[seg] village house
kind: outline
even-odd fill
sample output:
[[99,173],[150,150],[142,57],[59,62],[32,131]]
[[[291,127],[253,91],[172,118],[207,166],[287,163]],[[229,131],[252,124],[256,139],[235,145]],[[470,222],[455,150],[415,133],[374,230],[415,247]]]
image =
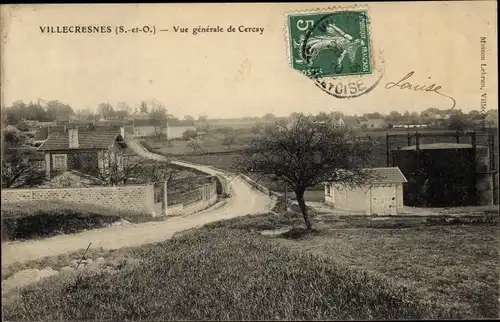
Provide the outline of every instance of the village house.
[[376,114],[366,114],[363,116],[358,118],[360,124],[362,128],[380,129],[387,128],[388,124],[380,115],[375,113]]
[[132,130],[128,127],[126,127],[126,132],[131,131],[135,137],[147,137],[159,135],[165,135],[167,138],[169,140],[182,138],[183,133],[188,130],[196,131],[195,122],[191,120],[168,119],[165,125],[161,126],[153,123],[156,123],[150,119],[140,119],[138,120],[133,120],[132,125]]
[[489,126],[496,128],[498,128],[498,110],[489,110],[486,116],[486,125]]
[[187,120],[169,119],[167,122],[167,130],[166,128],[167,139],[171,140],[172,139],[178,139],[182,138],[183,133],[189,130],[190,131],[196,131],[195,122],[191,120]]
[[356,116],[350,116],[346,115],[341,117],[345,126],[354,128],[358,128],[361,126],[360,122]]
[[496,110],[489,110],[484,117],[480,113],[472,115],[469,119],[472,125],[476,126],[478,127],[483,125],[483,118],[484,120],[484,125],[487,127],[491,127],[495,128],[498,127],[498,111]]
[[53,132],[37,150],[45,153],[45,169],[47,177],[52,177],[57,174],[71,170],[76,170],[85,173],[92,173],[104,168],[111,161],[116,161],[118,166],[123,164],[122,157],[127,148],[122,136],[119,131],[97,131],[86,129],[81,129],[74,127],[62,132]]
[[472,125],[477,127],[482,126],[483,123],[483,121],[486,126],[486,117],[480,114],[474,114],[468,118],[468,120]]
[[415,122],[404,120],[400,120],[402,121],[389,122],[388,127],[391,128],[426,128],[431,126],[431,124],[429,123]]
[[338,210],[369,215],[376,215],[380,216],[391,215],[396,215],[402,212],[403,208],[403,184],[407,182],[405,177],[398,167],[392,167],[390,168],[379,168],[367,169],[367,171],[373,171],[373,178],[369,183],[351,188],[338,184],[325,184],[325,203]]

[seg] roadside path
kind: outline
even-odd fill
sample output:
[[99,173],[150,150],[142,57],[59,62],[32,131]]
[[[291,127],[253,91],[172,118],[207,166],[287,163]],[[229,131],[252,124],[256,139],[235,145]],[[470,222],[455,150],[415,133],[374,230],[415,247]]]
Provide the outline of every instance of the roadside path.
[[[244,180],[238,176],[229,181],[232,188],[232,195],[223,206],[212,207],[205,210],[188,216],[167,218],[163,221],[110,227],[82,232],[77,234],[57,236],[45,239],[20,242],[12,242],[2,243],[2,266],[7,266],[15,262],[24,262],[38,259],[48,256],[53,256],[83,249],[91,242],[92,248],[117,249],[125,247],[139,246],[145,244],[159,242],[170,238],[176,233],[184,230],[198,227],[210,222],[242,216],[270,211],[275,201],[268,196],[250,187]],[[178,161],[172,161],[177,164],[197,169],[212,174],[217,174],[225,177],[226,175],[208,166],[191,164]],[[151,158],[165,160],[165,157],[146,151],[141,145],[130,148],[137,149],[136,153]]]

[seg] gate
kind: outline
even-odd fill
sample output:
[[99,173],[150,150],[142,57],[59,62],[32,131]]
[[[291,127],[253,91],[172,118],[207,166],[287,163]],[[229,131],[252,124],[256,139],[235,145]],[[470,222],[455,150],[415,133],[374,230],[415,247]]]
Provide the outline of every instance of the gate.
[[166,216],[167,214],[167,184],[166,180],[161,182],[155,182],[153,186],[154,186],[154,197],[155,215],[158,216]]

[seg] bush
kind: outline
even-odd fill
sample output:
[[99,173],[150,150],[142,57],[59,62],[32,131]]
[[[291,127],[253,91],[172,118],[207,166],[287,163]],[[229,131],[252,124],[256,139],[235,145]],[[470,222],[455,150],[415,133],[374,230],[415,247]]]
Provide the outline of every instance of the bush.
[[105,216],[93,213],[82,213],[73,211],[69,209],[63,209],[50,213],[39,211],[33,215],[27,216],[2,218],[2,241],[24,239],[31,239],[41,237],[49,237],[61,234],[67,234],[76,233],[84,230],[104,227],[121,219],[119,216]]
[[197,136],[197,132],[194,130],[186,130],[182,135],[183,140],[187,140],[196,138]]
[[36,201],[9,203],[2,204],[1,212],[2,232],[2,241],[17,239],[26,239],[42,237],[49,237],[59,234],[74,233],[90,229],[94,229],[104,227],[114,222],[124,219],[135,223],[155,220],[159,220],[160,217],[154,218],[147,214],[131,212],[119,212],[113,209],[87,204],[74,204],[51,200],[49,201]]
[[324,258],[296,252],[269,242],[263,237],[255,233],[245,233],[224,229],[217,229],[210,231],[199,231],[160,244],[143,247],[137,253],[139,264],[132,266],[125,265],[116,275],[102,272],[66,278],[58,277],[48,278],[37,285],[32,285],[21,291],[19,300],[4,303],[4,319],[9,320],[227,320],[327,320],[376,319],[432,319],[457,317],[456,312],[449,312],[434,303],[425,303],[404,287],[399,287],[386,280],[336,264]]

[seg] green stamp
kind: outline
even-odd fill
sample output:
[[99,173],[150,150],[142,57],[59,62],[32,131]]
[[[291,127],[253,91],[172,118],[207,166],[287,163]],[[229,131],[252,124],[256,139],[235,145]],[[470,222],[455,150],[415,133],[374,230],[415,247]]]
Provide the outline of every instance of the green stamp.
[[321,77],[336,77],[340,76],[372,74],[372,65],[367,10],[354,10],[352,11],[345,11],[299,14],[293,14],[288,16],[289,43],[291,64],[293,68],[312,78]]

